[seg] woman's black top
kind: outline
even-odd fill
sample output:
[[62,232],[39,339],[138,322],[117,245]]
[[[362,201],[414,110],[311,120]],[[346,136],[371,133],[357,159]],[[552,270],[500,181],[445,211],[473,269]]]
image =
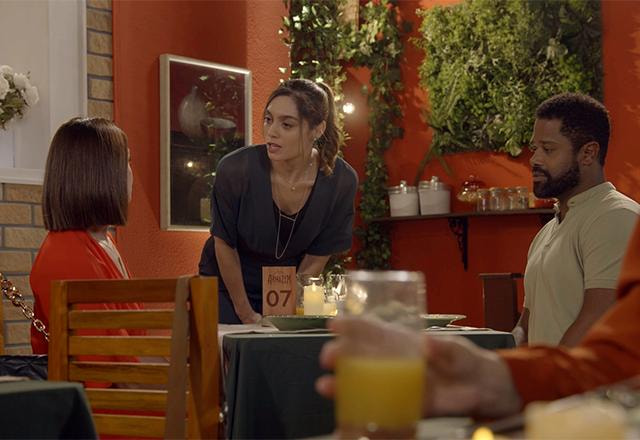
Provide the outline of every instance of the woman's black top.
[[354,202],[357,185],[357,175],[351,166],[341,158],[337,159],[333,173],[327,176],[320,170],[307,201],[299,212],[294,225],[283,217],[280,226],[280,244],[278,248],[278,257],[283,252],[292,224],[294,229],[285,252],[280,259],[276,259],[276,243],[279,212],[273,198],[270,177],[270,163],[265,144],[241,148],[227,155],[220,161],[216,173],[212,196],[212,219],[211,236],[205,243],[199,266],[200,275],[219,276],[219,323],[240,323],[219,270],[215,255],[213,236],[223,239],[228,245],[238,251],[245,288],[252,307],[258,313],[262,313],[262,266],[299,266],[305,254],[325,256],[348,250],[351,246],[354,215]]

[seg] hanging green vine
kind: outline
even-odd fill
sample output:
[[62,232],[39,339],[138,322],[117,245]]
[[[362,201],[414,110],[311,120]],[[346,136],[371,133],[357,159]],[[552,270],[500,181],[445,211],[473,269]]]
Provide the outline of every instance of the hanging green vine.
[[[290,15],[283,17],[283,27],[280,31],[283,41],[290,51],[290,65],[289,70],[291,78],[304,78],[324,82],[330,86],[334,94],[335,103],[338,110],[338,127],[340,134],[340,150],[347,137],[343,127],[344,116],[340,109],[344,99],[342,85],[347,78],[341,62],[348,57],[351,51],[353,30],[342,18],[342,13],[346,0],[317,1],[303,0],[283,0]],[[336,273],[343,273],[345,265],[350,262],[350,257],[343,255],[333,255],[325,267],[324,276]],[[280,67],[281,74],[287,73],[287,68]]]
[[[353,30],[351,26],[342,20],[342,11],[346,0],[329,0],[325,1],[301,0],[283,0],[289,12],[288,16],[283,17],[283,27],[280,31],[283,41],[290,51],[290,63],[289,72],[291,78],[303,78],[326,82],[332,89],[338,109],[344,101],[342,85],[347,78],[341,63],[350,56],[351,51]],[[342,139],[346,139],[343,127],[344,114],[338,110],[338,124]],[[287,72],[287,68],[281,66],[280,70],[283,74]]]
[[570,0],[475,0],[444,7],[438,6],[418,13],[423,19],[420,29],[420,37],[413,41],[425,51],[425,58],[419,69],[421,84],[429,93],[430,108],[427,120],[435,132],[428,156],[461,151],[485,150],[505,152],[517,157],[529,141],[535,108],[542,101],[552,95],[564,91],[582,92],[601,97],[602,69],[600,61],[601,35],[600,8],[598,1]]
[[[388,208],[386,187],[388,177],[383,155],[395,139],[402,137],[402,130],[399,126],[401,110],[395,94],[403,88],[399,65],[402,52],[401,32],[398,27],[402,22],[394,2],[390,0],[372,0],[360,7],[361,27],[357,29],[341,20],[342,10],[347,0],[284,0],[290,14],[283,18],[282,39],[290,49],[290,77],[321,79],[332,87],[338,104],[344,101],[342,85],[346,78],[343,65],[348,62],[371,69],[370,88],[367,92],[368,97],[370,136],[365,164],[365,177],[362,183],[360,211],[364,226],[355,230],[361,241],[361,248],[357,255],[358,266],[373,269],[389,268],[390,242],[388,231],[378,223],[373,223],[372,219],[387,216]],[[333,273],[341,271],[343,265],[335,258],[327,265]],[[286,68],[281,68],[281,73],[286,73]],[[339,111],[341,123],[343,115]]]
[[363,182],[360,204],[360,215],[365,225],[356,231],[361,241],[362,245],[356,257],[359,266],[370,269],[389,269],[391,252],[389,233],[385,226],[371,221],[376,218],[384,217],[388,214],[387,183],[388,175],[383,153],[391,147],[394,140],[402,137],[403,132],[398,122],[402,114],[397,94],[403,87],[400,64],[403,49],[399,25],[402,21],[398,14],[397,8],[391,0],[369,1],[360,11],[363,22],[357,34],[354,61],[356,65],[368,67],[371,71],[370,88],[368,96],[370,136],[367,146],[367,152],[365,164],[365,178]]

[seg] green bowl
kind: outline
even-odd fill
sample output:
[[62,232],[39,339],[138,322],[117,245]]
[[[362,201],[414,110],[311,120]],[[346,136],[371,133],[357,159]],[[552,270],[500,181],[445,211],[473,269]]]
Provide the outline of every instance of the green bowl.
[[456,321],[466,318],[466,315],[456,314],[422,314],[421,317],[423,320],[425,328],[430,327],[438,326],[443,327]]
[[332,316],[320,315],[281,315],[279,316],[266,316],[265,319],[269,321],[273,326],[282,331],[312,330],[313,329],[326,329],[326,320],[332,318]]

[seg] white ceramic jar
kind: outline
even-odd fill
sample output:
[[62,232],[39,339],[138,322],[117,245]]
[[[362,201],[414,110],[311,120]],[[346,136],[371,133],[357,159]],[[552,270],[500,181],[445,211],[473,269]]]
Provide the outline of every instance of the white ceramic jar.
[[390,214],[392,217],[407,216],[414,216],[418,215],[419,208],[418,193],[416,187],[407,185],[406,181],[402,180],[398,186],[393,186],[388,188],[390,208]]
[[421,215],[426,215],[445,214],[450,213],[450,204],[451,194],[450,187],[440,180],[437,176],[433,176],[430,181],[421,181],[419,184],[419,189],[420,211]]

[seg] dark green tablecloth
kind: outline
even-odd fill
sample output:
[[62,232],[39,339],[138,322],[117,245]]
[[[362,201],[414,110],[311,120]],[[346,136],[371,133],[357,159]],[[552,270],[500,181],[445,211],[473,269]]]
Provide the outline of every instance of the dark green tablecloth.
[[95,439],[97,436],[86,398],[82,387],[79,383],[36,381],[22,381],[18,382],[0,382],[0,438],[14,438],[47,439],[52,438]]
[[[323,372],[318,363],[318,356],[323,344],[332,338],[331,334],[254,333],[250,334],[231,334],[223,337],[223,352],[225,368],[225,389],[228,408],[226,435],[230,438],[246,439],[255,438],[291,438],[310,437],[330,433],[334,428],[333,403],[319,396],[314,390],[314,382]],[[435,331],[429,333],[435,336],[444,335],[460,335],[468,338],[481,347],[493,349],[514,347],[514,339],[510,333],[473,330],[469,331]]]

